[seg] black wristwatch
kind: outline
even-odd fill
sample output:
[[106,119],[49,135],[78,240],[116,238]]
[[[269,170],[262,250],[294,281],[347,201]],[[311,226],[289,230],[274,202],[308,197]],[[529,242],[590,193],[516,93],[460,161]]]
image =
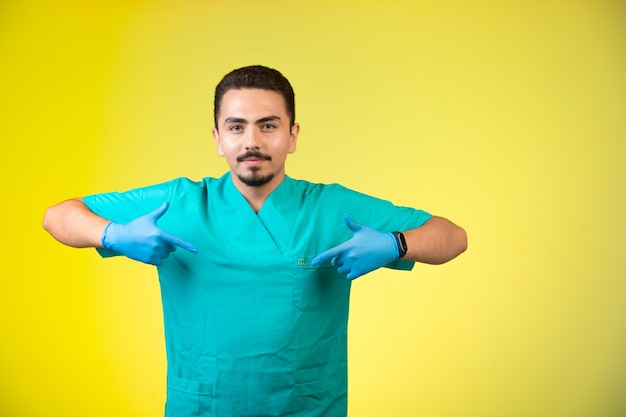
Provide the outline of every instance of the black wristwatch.
[[405,238],[404,234],[401,232],[396,232],[391,232],[394,236],[396,240],[396,242],[398,246],[399,259],[402,259],[406,254],[408,249]]

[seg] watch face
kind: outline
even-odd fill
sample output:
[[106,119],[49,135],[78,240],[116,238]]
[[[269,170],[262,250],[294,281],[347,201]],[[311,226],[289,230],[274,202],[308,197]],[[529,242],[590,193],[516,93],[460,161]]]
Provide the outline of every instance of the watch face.
[[408,249],[405,238],[404,234],[401,232],[395,232],[392,234],[396,237],[397,245],[398,243],[399,258],[402,258],[406,253]]
[[406,252],[407,248],[406,241],[404,236],[401,232],[399,235],[400,237],[401,247],[404,252]]

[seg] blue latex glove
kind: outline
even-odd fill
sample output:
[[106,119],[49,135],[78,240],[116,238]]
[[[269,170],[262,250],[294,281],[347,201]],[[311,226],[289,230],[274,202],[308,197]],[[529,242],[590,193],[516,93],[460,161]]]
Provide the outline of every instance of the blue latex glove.
[[319,265],[330,259],[333,266],[337,267],[338,272],[346,275],[348,279],[353,279],[370,272],[398,259],[399,253],[395,237],[390,233],[383,233],[364,225],[355,222],[345,213],[344,218],[347,227],[354,232],[354,236],[349,240],[333,248],[329,249],[322,253],[312,260],[312,266]]
[[164,259],[179,246],[193,253],[197,253],[197,248],[179,237],[169,234],[156,226],[156,222],[167,210],[170,204],[166,202],[154,211],[129,222],[125,224],[111,222],[105,227],[102,237],[102,243],[105,248],[109,249],[135,260],[154,265],[161,265]]

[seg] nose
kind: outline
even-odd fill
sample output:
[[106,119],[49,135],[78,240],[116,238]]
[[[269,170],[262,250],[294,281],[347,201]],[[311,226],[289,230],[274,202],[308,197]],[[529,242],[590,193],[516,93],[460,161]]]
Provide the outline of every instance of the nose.
[[252,128],[247,131],[246,139],[244,144],[246,149],[260,149],[262,144],[262,137],[261,133],[256,128]]

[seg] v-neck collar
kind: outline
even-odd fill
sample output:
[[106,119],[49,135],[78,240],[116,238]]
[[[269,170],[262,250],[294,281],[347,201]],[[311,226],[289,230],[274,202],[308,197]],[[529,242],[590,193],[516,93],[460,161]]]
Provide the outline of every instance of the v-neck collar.
[[228,173],[224,186],[224,205],[231,210],[226,216],[233,220],[222,223],[228,225],[224,231],[232,234],[247,237],[249,243],[256,246],[261,250],[271,241],[272,245],[282,254],[286,254],[286,250],[292,246],[293,225],[297,214],[298,198],[294,193],[294,187],[293,180],[286,175],[283,180],[268,196],[257,214],[234,184],[230,173]]

